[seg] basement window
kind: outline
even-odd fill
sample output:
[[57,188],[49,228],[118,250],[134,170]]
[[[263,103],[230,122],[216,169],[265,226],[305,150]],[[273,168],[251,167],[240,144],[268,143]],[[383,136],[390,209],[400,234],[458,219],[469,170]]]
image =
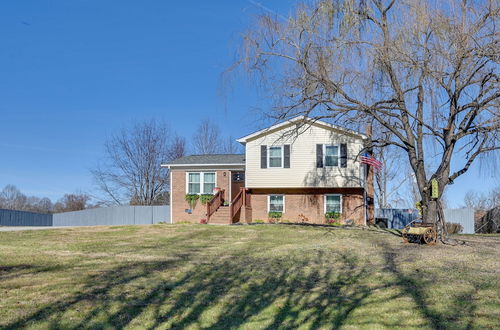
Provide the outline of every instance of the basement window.
[[327,213],[331,212],[342,213],[342,209],[341,204],[342,200],[341,195],[337,194],[334,194],[330,195],[325,195],[324,198],[324,202],[325,208],[324,212]]
[[268,212],[284,212],[285,207],[284,209],[285,197],[282,195],[269,195],[268,198]]

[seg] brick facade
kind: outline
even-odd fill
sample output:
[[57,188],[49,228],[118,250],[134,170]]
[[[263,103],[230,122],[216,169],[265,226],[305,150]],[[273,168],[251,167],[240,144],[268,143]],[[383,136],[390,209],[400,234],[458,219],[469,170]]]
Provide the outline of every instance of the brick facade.
[[[357,225],[365,225],[365,213],[363,189],[359,188],[298,188],[296,189],[250,189],[250,196],[251,208],[243,208],[240,221],[250,222],[256,220],[262,220],[267,221],[268,215],[268,195],[275,194],[281,194],[285,196],[285,211],[283,215],[283,220],[295,222],[324,223],[324,194],[342,194],[342,221],[351,220]],[[171,174],[172,178],[172,218],[174,223],[183,222],[199,223],[201,219],[206,218],[206,206],[198,200],[193,208],[185,201],[186,189],[186,172],[197,172],[193,170],[173,170]],[[229,198],[231,170],[202,170],[206,172],[216,172],[216,180],[217,186],[225,190],[225,198]],[[191,214],[185,211],[191,208]]]
[[[199,172],[196,170],[171,170],[172,181],[172,185],[171,189],[172,193],[172,212],[172,219],[174,223],[179,222],[189,222],[198,223],[201,219],[206,218],[206,205],[203,206],[199,199],[192,210],[191,214],[185,211],[191,208],[188,202],[185,200],[186,192],[186,172]],[[226,197],[229,196],[229,185],[231,174],[231,170],[200,170],[200,172],[216,172],[216,186],[225,190]]]
[[341,221],[351,220],[357,225],[365,225],[365,210],[363,200],[363,189],[332,188],[316,189],[304,189],[251,189],[251,215],[245,217],[247,221],[258,220],[262,220],[267,221],[268,215],[268,195],[275,194],[281,194],[285,196],[285,211],[283,214],[283,220],[294,222],[300,222],[304,220],[310,223],[325,223],[324,210],[324,194],[342,194],[342,214]]

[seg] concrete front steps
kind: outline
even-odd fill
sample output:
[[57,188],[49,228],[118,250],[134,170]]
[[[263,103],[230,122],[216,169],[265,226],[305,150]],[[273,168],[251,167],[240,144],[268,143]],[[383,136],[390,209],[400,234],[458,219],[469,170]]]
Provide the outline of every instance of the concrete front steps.
[[211,216],[209,221],[207,222],[210,224],[231,224],[230,213],[230,207],[228,206],[220,206],[215,213]]

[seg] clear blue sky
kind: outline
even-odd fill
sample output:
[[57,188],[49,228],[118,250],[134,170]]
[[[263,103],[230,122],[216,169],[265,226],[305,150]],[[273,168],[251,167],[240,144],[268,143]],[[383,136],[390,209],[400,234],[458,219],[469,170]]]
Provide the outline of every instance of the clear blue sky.
[[[18,0],[0,2],[0,188],[9,183],[17,185],[24,193],[56,199],[67,193],[79,190],[90,192],[94,189],[89,171],[103,155],[103,143],[110,134],[134,121],[153,118],[167,121],[179,134],[190,137],[200,119],[211,117],[224,124],[221,128],[228,134],[238,137],[260,127],[252,109],[269,106],[242,77],[233,84],[234,90],[227,98],[220,97],[220,74],[234,61],[242,32],[249,27],[253,15],[267,9],[286,16],[295,1],[250,0],[184,1],[150,0],[146,1],[48,0]],[[454,206],[460,204],[467,189],[485,191],[499,184],[498,179],[479,175],[476,166],[465,177],[459,178],[447,196]]]

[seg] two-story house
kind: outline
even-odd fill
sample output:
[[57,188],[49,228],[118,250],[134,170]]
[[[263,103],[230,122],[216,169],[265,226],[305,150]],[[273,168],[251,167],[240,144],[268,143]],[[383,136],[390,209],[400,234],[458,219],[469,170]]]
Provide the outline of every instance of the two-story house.
[[359,161],[359,157],[366,144],[367,136],[335,125],[301,116],[256,132],[236,140],[245,146],[245,154],[217,155],[195,155],[183,157],[161,166],[170,168],[171,192],[170,201],[172,222],[200,222],[203,218],[209,223],[222,223],[251,222],[257,220],[267,221],[270,212],[281,214],[281,220],[296,222],[325,223],[325,214],[337,213],[341,222],[350,222],[360,225],[373,221],[373,175],[370,169]]

